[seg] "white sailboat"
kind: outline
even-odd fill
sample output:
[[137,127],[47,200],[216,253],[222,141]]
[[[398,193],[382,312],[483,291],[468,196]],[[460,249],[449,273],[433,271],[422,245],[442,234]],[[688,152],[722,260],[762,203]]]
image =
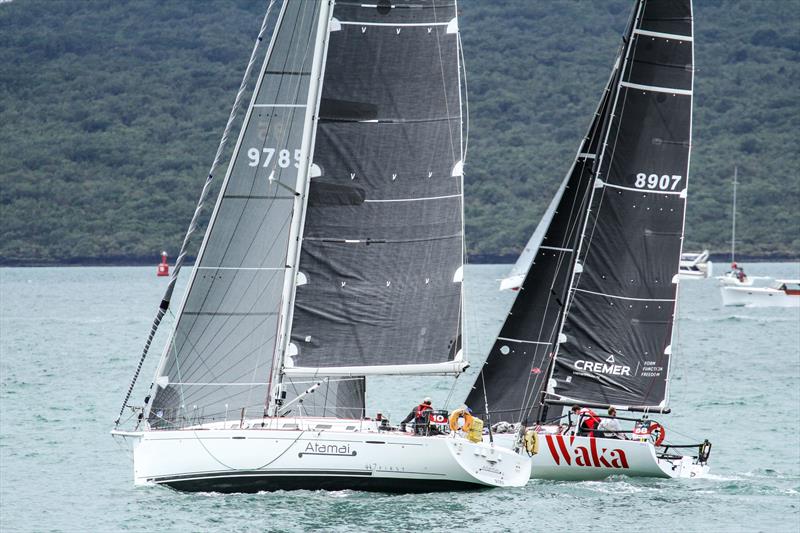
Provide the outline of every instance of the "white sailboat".
[[732,198],[732,215],[731,238],[731,269],[722,275],[717,277],[723,289],[722,291],[724,295],[724,286],[749,287],[753,285],[755,278],[747,276],[744,271],[736,261],[735,256],[736,230],[737,189],[738,183],[738,166],[734,166],[734,176],[732,184],[733,189]]
[[[616,474],[650,477],[694,477],[707,473],[711,443],[670,443],[667,429],[651,416],[669,413],[669,377],[687,196],[691,141],[694,62],[692,0],[661,2],[636,0],[617,60],[591,124],[572,165],[535,232],[536,240],[528,244],[534,253],[509,314],[465,403],[497,432],[493,440],[510,446],[523,427],[528,448],[533,455],[532,478],[591,481]],[[617,417],[611,409],[630,414]]]
[[[371,5],[350,2],[285,0],[271,3],[258,41],[273,27],[270,44],[189,283],[149,392],[132,429],[115,428],[114,436],[133,441],[134,483],[192,491],[246,492],[281,489],[355,489],[407,492],[524,485],[529,478],[530,460],[510,449],[464,438],[459,432],[429,431],[427,424],[410,433],[365,417],[365,375],[457,375],[468,366],[461,347],[463,296],[463,177],[461,52],[455,3],[380,1]],[[139,364],[140,369],[160,320],[166,312],[185,251],[214,173],[212,169]],[[120,414],[127,408],[133,382]]]

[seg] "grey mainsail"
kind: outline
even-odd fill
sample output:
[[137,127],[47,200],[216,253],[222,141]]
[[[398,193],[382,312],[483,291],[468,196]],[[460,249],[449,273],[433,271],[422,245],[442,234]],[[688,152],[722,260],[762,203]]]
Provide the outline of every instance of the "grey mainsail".
[[295,203],[294,189],[297,177],[308,95],[309,77],[319,10],[319,2],[288,1],[283,4],[225,180],[221,188],[176,324],[161,361],[149,415],[151,425],[169,425],[197,419],[208,420],[221,419],[229,414],[230,409],[254,408],[260,413],[265,402],[279,325],[279,309],[286,268],[289,227]]
[[312,178],[304,226],[299,285],[296,292],[291,341],[284,370],[288,374],[319,373],[460,372],[463,244],[462,127],[458,38],[455,2],[416,1],[369,4],[337,1],[333,13],[313,160],[320,174]]
[[660,409],[666,408],[673,325],[676,313],[678,276],[686,206],[691,138],[693,75],[693,37],[691,0],[641,0],[636,3],[634,23],[627,36],[622,76],[614,88],[611,120],[607,130],[597,175],[597,181],[581,242],[575,278],[570,289],[562,339],[555,363],[552,392],[555,398],[605,405],[612,404],[639,408]]

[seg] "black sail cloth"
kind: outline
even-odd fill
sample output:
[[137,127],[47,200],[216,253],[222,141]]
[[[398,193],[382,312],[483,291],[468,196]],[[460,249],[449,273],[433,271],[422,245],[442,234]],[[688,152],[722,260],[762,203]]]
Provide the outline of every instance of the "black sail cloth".
[[333,14],[313,160],[321,175],[311,179],[299,268],[303,282],[297,287],[288,367],[320,368],[343,366],[374,366],[439,363],[454,360],[460,347],[461,297],[461,270],[463,259],[461,164],[461,113],[458,44],[455,7],[452,2],[417,1],[368,4],[337,2]]
[[613,114],[598,175],[600,187],[594,193],[579,261],[583,271],[576,274],[563,330],[566,340],[560,347],[555,364],[553,393],[562,399],[591,403],[663,408],[666,403],[672,332],[677,296],[677,277],[682,240],[688,178],[691,131],[693,66],[691,0],[647,1],[638,2],[634,28],[629,36],[623,77],[616,90]]

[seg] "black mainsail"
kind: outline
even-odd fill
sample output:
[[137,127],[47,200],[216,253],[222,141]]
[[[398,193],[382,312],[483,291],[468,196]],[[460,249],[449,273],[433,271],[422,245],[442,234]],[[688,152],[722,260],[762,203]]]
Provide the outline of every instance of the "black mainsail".
[[[572,196],[559,189],[557,215],[549,214],[547,236],[552,232],[563,246],[554,246],[544,239],[483,371],[467,401],[475,410],[482,410],[484,385],[488,395],[490,412],[510,413],[504,419],[527,420],[534,412],[541,419],[540,392],[545,389],[548,400],[657,410],[666,408],[672,330],[677,299],[677,283],[686,203],[691,133],[693,75],[692,0],[638,0],[607,90],[583,148],[593,161],[590,180],[577,181]],[[582,202],[582,213],[567,216],[565,208],[576,204],[575,197]],[[566,184],[582,169],[580,153]]]
[[304,282],[297,287],[286,373],[331,374],[457,372],[464,366],[460,353],[463,254],[461,110],[459,44],[455,2],[449,1],[416,1],[412,2],[379,2],[377,6],[351,2],[337,2],[334,7],[313,160],[321,172],[311,179],[299,268]]

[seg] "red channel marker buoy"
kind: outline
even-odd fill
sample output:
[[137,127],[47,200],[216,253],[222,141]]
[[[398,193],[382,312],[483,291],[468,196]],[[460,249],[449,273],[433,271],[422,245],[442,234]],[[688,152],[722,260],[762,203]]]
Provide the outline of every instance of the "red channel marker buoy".
[[167,252],[162,250],[161,257],[161,262],[157,268],[157,276],[169,276],[169,266],[167,260]]

